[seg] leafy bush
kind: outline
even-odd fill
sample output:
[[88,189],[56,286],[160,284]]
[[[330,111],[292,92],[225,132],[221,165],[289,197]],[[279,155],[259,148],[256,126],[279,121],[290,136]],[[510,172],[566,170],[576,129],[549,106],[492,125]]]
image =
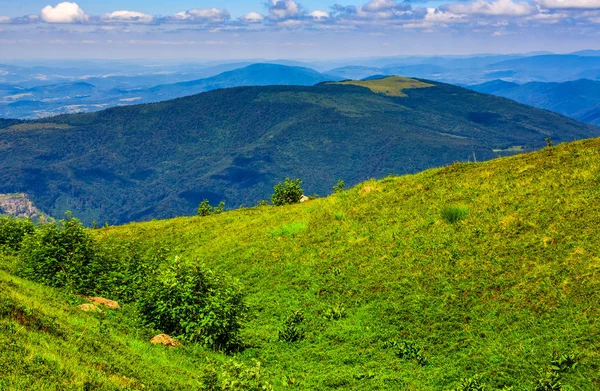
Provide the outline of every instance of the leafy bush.
[[427,365],[428,362],[422,349],[419,348],[414,342],[406,341],[398,341],[394,340],[385,344],[384,347],[389,348],[395,349],[395,353],[397,357],[403,359],[408,360],[412,360],[416,361],[419,365],[423,366]]
[[324,312],[323,317],[328,320],[339,320],[347,317],[347,314],[346,309],[342,304],[338,302],[337,304],[329,308]]
[[482,381],[480,375],[476,375],[472,378],[466,379],[461,380],[461,382],[458,387],[452,391],[484,391],[488,389],[486,385]]
[[549,367],[549,370],[559,373],[565,373],[577,367],[578,361],[578,356],[575,354],[561,354],[556,351],[553,351],[553,358]]
[[188,265],[177,258],[162,267],[145,296],[140,303],[140,310],[149,325],[168,334],[173,335],[182,340],[202,344],[215,349],[232,350],[239,346],[239,333],[248,310],[244,302],[244,297],[237,282],[224,277],[202,267]]
[[222,381],[219,389],[223,391],[272,391],[274,390],[273,386],[264,379],[264,372],[259,361],[255,361],[254,366],[249,367],[235,361],[225,362],[223,366]]
[[261,200],[257,203],[257,207],[260,207],[269,206],[269,202],[266,200]]
[[17,218],[9,216],[0,216],[0,249],[5,248],[16,251],[20,250],[23,239],[28,235],[31,234],[35,231],[35,225],[30,220]]
[[547,370],[541,377],[537,378],[534,382],[533,391],[562,391],[563,389],[561,378],[560,374],[551,370]]
[[65,220],[44,224],[32,234],[25,237],[20,254],[22,263],[21,274],[29,279],[55,287],[69,287],[79,293],[92,293],[95,289],[96,276],[103,270],[102,260],[97,256],[97,245],[80,221],[69,216]]
[[218,206],[214,207],[211,206],[208,200],[207,201],[206,199],[202,201],[198,207],[198,215],[201,216],[207,216],[213,214],[219,214],[225,211],[225,202],[220,202]]
[[345,190],[345,183],[343,180],[339,179],[337,183],[333,188],[334,193],[339,193]]
[[447,222],[452,224],[464,219],[468,216],[468,212],[467,208],[462,206],[450,205],[451,206],[446,206],[442,208],[441,213],[441,217]]
[[273,205],[278,206],[299,203],[303,195],[303,190],[301,187],[302,181],[299,179],[290,180],[289,178],[285,178],[285,182],[277,184],[274,188],[274,193],[271,198]]
[[287,317],[284,323],[283,327],[279,332],[279,340],[283,342],[296,342],[302,340],[304,337],[304,332],[301,326],[305,319],[303,313],[300,311],[293,311],[291,315]]

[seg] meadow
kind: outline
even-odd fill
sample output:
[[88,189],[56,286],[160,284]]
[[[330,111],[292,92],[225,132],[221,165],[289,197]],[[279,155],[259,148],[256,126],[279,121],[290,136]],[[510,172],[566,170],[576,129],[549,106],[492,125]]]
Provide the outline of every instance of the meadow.
[[[445,390],[586,391],[600,388],[600,295],[600,139],[590,139],[481,163],[460,163],[415,174],[368,181],[331,195],[295,205],[243,208],[218,214],[130,224],[88,231],[95,241],[118,249],[135,243],[140,252],[165,254],[165,259],[197,265],[238,282],[249,312],[239,333],[240,348],[228,353],[192,343],[174,349],[152,346],[147,342],[158,330],[143,324],[138,306],[125,303],[120,310],[84,314],[76,307],[85,300],[68,288],[51,288],[17,277],[21,256],[7,250],[0,263],[0,389],[208,389],[231,390],[290,389],[313,390]],[[99,289],[93,292],[110,298],[111,291]]]

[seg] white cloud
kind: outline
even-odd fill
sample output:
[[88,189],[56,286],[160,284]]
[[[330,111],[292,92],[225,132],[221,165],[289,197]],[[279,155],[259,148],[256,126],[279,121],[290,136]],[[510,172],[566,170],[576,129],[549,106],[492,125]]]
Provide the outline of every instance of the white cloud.
[[394,0],[372,0],[366,4],[361,7],[362,10],[368,12],[375,12],[392,9],[398,6],[397,2]]
[[426,14],[424,18],[425,22],[433,24],[442,24],[462,22],[464,21],[464,15],[458,15],[450,12],[446,12],[433,8],[428,8]]
[[300,27],[298,26],[302,25],[302,21],[298,20],[289,19],[278,23],[278,26],[290,28]]
[[41,9],[41,19],[48,23],[79,23],[87,21],[89,18],[76,2],[63,2],[53,7],[49,5]]
[[379,19],[391,19],[395,17],[403,16],[410,13],[411,7],[409,3],[399,3],[394,0],[372,0],[367,3],[357,8],[357,15],[362,18]]
[[293,0],[271,0],[271,5],[269,8],[269,15],[271,19],[278,20],[282,20],[294,18],[300,16],[300,9],[297,3]]
[[115,11],[104,16],[102,19],[111,22],[130,22],[149,23],[153,21],[154,19],[152,15],[145,14],[140,12],[121,10],[123,11]]
[[468,14],[494,16],[526,16],[537,12],[537,8],[528,2],[521,2],[510,0],[497,0],[493,1],[477,0],[473,2],[465,4],[451,4],[445,7],[449,11],[456,14]]
[[240,18],[243,22],[250,23],[259,23],[263,21],[264,20],[264,16],[256,12],[251,12]]
[[12,23],[12,19],[10,17],[4,16],[0,16],[0,24],[7,24]]
[[330,18],[330,13],[325,11],[320,10],[316,10],[309,13],[309,16],[313,18],[316,21],[324,21]]
[[175,14],[174,19],[182,21],[190,21],[203,22],[214,23],[223,22],[229,20],[230,16],[229,12],[223,9],[210,8],[208,9],[193,9]]
[[600,0],[536,0],[536,4],[538,4],[541,8],[550,9],[600,9]]

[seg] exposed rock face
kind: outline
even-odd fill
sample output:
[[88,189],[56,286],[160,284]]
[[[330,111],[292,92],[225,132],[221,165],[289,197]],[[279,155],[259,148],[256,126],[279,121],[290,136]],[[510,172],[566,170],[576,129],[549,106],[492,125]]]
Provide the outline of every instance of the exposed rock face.
[[182,346],[182,344],[169,336],[165,334],[159,334],[151,339],[150,342],[155,345],[159,344],[167,346],[171,348]]
[[119,304],[115,301],[107,299],[100,297],[85,297],[85,299],[93,303],[99,304],[104,306],[110,309],[118,309],[120,308]]
[[11,215],[22,218],[41,218],[43,214],[40,210],[35,207],[33,203],[25,193],[16,193],[14,194],[0,194],[0,214],[2,213]]
[[301,197],[299,202],[302,203],[310,200],[310,198],[304,195],[301,196],[303,197]]

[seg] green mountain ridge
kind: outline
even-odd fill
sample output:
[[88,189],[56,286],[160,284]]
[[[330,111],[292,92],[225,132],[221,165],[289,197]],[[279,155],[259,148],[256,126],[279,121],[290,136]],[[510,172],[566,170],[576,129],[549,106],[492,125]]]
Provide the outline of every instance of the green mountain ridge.
[[[275,390],[294,388],[305,390],[460,390],[461,379],[478,378],[479,389],[524,391],[541,390],[595,390],[600,383],[599,296],[600,272],[600,139],[590,139],[478,164],[460,163],[407,176],[368,181],[329,197],[291,206],[246,208],[206,217],[183,217],[91,231],[103,243],[135,242],[146,249],[166,249],[170,256],[234,276],[243,284],[253,316],[248,320],[240,336],[246,348],[230,357],[194,345],[171,349],[150,346],[151,331],[137,328],[135,310],[130,306],[103,314],[84,313],[77,309],[83,299],[14,277],[17,259],[0,253],[0,362],[0,388],[10,390],[23,388],[57,390],[202,389],[209,382],[242,376],[270,383]],[[304,338],[296,342],[280,342],[278,334],[291,311],[302,311]],[[560,385],[553,388],[535,388],[547,374],[560,371]],[[220,390],[270,389],[231,385],[212,388]],[[561,356],[573,356],[577,366],[559,360]],[[245,368],[231,371],[230,360]]]
[[52,216],[61,216],[69,209],[89,224],[93,221],[113,224],[194,214],[197,206],[205,198],[214,205],[224,200],[228,208],[254,204],[270,196],[274,184],[286,177],[302,178],[307,194],[327,194],[339,178],[352,185],[367,179],[414,172],[459,161],[491,159],[499,155],[493,150],[532,150],[544,146],[548,137],[557,142],[593,137],[600,134],[600,129],[545,111],[539,110],[507,100],[440,83],[426,82],[434,87],[403,90],[407,97],[397,97],[374,93],[367,88],[350,85],[321,84],[313,87],[286,86],[244,87],[219,90],[166,102],[109,109],[101,112],[57,117],[36,121],[20,122],[0,121],[0,193],[26,193],[41,211]]
[[[600,121],[593,115],[593,111],[600,103],[600,81],[583,79],[559,83],[553,83],[533,82],[520,85],[499,80],[468,87],[476,91],[496,95],[514,100],[521,103],[548,110],[582,121],[596,125],[600,125]],[[592,110],[592,115],[587,113]]]

